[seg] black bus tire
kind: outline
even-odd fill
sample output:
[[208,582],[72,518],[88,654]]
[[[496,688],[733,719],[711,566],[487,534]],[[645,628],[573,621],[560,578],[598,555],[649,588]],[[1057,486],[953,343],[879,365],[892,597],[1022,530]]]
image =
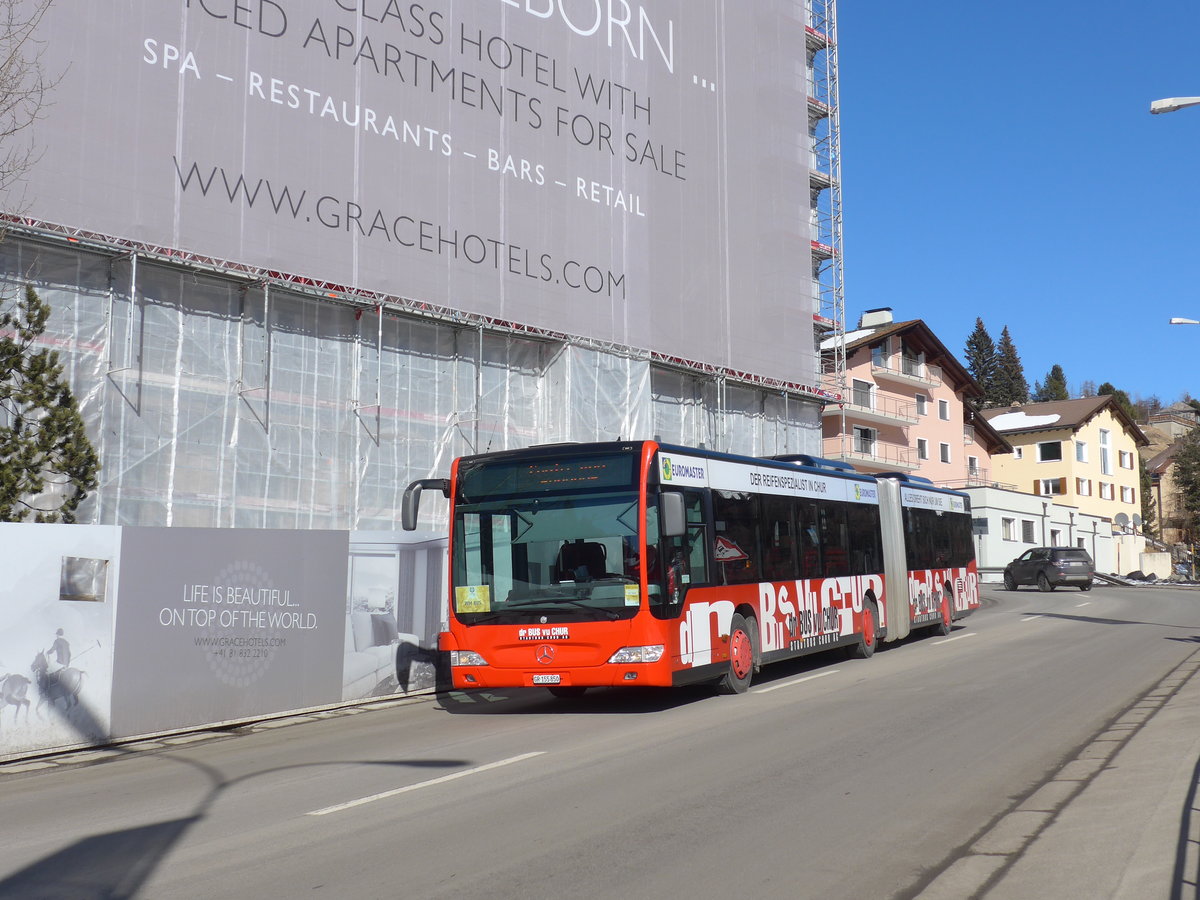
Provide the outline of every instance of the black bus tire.
[[952,615],[950,607],[950,590],[944,586],[940,610],[942,619],[935,627],[935,631],[938,635],[945,636],[949,635],[952,630]]
[[754,629],[750,623],[755,621],[736,613],[731,618],[729,639],[730,655],[727,673],[716,683],[718,692],[724,694],[740,694],[747,690],[751,682],[756,663]]
[[867,659],[874,655],[878,640],[878,608],[875,602],[871,600],[864,601],[862,616],[862,631],[859,636],[859,640],[853,649],[853,655],[858,658]]

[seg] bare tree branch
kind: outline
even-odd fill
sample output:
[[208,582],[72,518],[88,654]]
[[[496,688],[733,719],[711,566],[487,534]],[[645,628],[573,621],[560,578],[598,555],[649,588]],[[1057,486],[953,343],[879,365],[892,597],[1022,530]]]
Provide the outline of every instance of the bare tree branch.
[[[37,147],[29,126],[40,118],[47,103],[48,92],[58,83],[59,77],[48,77],[42,62],[44,43],[34,35],[53,0],[0,0],[0,192],[4,192],[20,179],[38,157]],[[18,215],[22,210],[7,208],[3,212]]]

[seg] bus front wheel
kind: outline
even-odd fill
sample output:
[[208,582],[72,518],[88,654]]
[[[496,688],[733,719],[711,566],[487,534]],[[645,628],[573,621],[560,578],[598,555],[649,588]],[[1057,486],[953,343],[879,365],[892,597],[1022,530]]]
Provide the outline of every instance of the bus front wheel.
[[750,625],[753,619],[748,620],[740,614],[734,614],[730,625],[728,670],[718,683],[717,688],[720,693],[731,694],[744,693],[749,687],[753,674],[755,663],[755,648],[753,629]]

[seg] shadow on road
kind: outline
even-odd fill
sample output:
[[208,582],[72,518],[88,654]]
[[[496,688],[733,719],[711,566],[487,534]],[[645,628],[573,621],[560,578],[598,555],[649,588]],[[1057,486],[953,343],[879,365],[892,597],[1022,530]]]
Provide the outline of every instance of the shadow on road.
[[1200,896],[1200,799],[1197,792],[1200,787],[1200,759],[1194,768],[1190,787],[1182,809],[1172,882],[1171,900],[1194,900]]
[[1172,629],[1191,630],[1197,628],[1195,624],[1182,625],[1158,622],[1149,622],[1138,620],[1127,620],[1060,613],[1030,611],[1028,612],[1015,612],[1016,615],[1058,619],[1104,625],[1146,625]]
[[[168,752],[158,754],[156,758],[199,771],[211,786],[189,816],[123,829],[89,835],[0,880],[0,900],[132,900],[161,863],[194,825],[204,820],[223,793],[253,778],[298,769],[313,769],[331,766],[362,766],[452,770],[474,765],[473,761],[457,759],[371,760],[338,760],[274,767],[228,780],[216,769],[198,761],[178,758]],[[67,712],[55,706],[54,710],[82,739],[100,745],[109,738],[96,715],[82,702]],[[115,747],[116,758],[145,755],[143,751]],[[18,827],[18,823],[5,821],[6,827]]]

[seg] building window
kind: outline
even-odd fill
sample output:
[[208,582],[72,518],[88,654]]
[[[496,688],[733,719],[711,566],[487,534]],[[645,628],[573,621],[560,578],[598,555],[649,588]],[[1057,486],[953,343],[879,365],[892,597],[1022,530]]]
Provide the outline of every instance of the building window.
[[923,438],[917,438],[917,452],[919,460],[926,460],[929,458],[928,449],[928,440]]
[[946,400],[942,399],[938,401],[939,413],[939,418],[946,421],[950,421],[950,411],[949,402]]
[[1023,458],[1023,447],[1018,446],[1013,448],[1012,454],[1013,458],[1019,460]]
[[873,409],[872,394],[872,389],[873,385],[869,382],[854,379],[852,383],[852,404],[859,407],[869,409]]
[[1105,475],[1111,475],[1111,463],[1109,442],[1110,436],[1110,431],[1106,429],[1100,429],[1099,434],[1101,472]]
[[872,347],[871,352],[872,363],[877,367],[882,368],[887,368],[887,362],[889,354],[888,349],[888,343],[886,339],[884,341]]
[[1055,547],[1062,546],[1062,534],[1061,529],[1051,528],[1050,531],[1050,545]]
[[919,416],[925,416],[929,413],[927,408],[929,399],[925,394],[917,394],[915,398],[916,402],[916,411]]
[[1016,541],[1016,520],[1012,518],[1002,518],[1001,522],[1002,526],[1002,539],[1006,541]]
[[951,463],[950,446],[948,443],[939,443],[940,453],[940,460],[944,463]]
[[1036,444],[1038,462],[1062,461],[1062,444],[1058,441],[1050,441]]
[[975,456],[968,456],[968,475],[973,476],[980,476],[979,458]]
[[1076,462],[1087,463],[1088,461],[1088,452],[1087,443],[1082,441],[1075,441]]
[[1134,491],[1133,487],[1123,486],[1121,488],[1121,498],[1123,502],[1132,504],[1134,501]]
[[1065,479],[1055,478],[1048,479],[1039,479],[1039,495],[1056,495],[1065,494],[1065,490],[1064,485]]
[[859,454],[867,456],[874,456],[875,449],[876,433],[876,429],[859,426],[854,426],[854,443],[855,451]]
[[1035,533],[1035,523],[1031,520],[1022,520],[1021,524],[1022,528],[1022,539],[1024,543],[1032,544],[1036,542]]
[[1104,482],[1099,482],[1099,497],[1104,500],[1110,500],[1114,499],[1114,487],[1112,483]]
[[1092,496],[1091,479],[1077,478],[1076,493],[1081,496]]
[[1134,469],[1133,457],[1133,453],[1128,451],[1119,451],[1119,465],[1123,468],[1130,469]]

